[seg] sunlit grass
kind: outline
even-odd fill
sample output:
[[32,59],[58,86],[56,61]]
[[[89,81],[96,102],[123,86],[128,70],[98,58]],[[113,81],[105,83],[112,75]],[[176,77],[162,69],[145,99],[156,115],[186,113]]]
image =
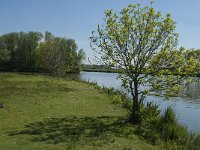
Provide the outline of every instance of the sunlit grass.
[[70,79],[64,79],[56,77],[51,77],[43,75],[33,74],[0,73],[0,101],[3,105],[3,108],[0,108],[0,149],[4,150],[39,149],[118,149],[159,149],[159,148],[146,143],[145,141],[134,134],[135,130],[133,126],[126,123],[127,110],[118,105],[113,103],[111,97],[88,84]]

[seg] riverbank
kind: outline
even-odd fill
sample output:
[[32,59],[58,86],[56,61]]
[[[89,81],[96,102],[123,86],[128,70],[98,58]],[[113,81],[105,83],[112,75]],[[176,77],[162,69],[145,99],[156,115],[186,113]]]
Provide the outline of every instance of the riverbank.
[[114,104],[112,99],[106,94],[101,92],[92,85],[70,79],[71,78],[64,79],[56,77],[51,77],[37,74],[31,75],[25,75],[14,73],[0,73],[0,101],[3,105],[3,108],[0,108],[0,149],[12,150],[23,149],[57,149],[55,150],[64,149],[159,149],[163,146],[153,146],[140,137],[134,134],[135,128],[131,125],[124,122],[127,114],[127,110],[116,104]]
[[[25,73],[27,74],[11,73],[0,73],[0,137],[0,149],[4,149],[8,150],[13,149],[81,149],[153,149],[174,149],[178,148],[187,149],[184,145],[177,146],[175,141],[166,141],[159,137],[155,128],[149,124],[151,128],[144,126],[132,125],[127,122],[130,101],[126,101],[126,96],[120,93],[107,88],[101,88],[96,84],[78,80],[72,76],[64,78],[52,77],[46,75]],[[179,130],[177,125],[167,128],[170,136],[178,135],[178,139],[181,136],[186,134],[188,145],[198,149],[196,146],[199,142],[191,136],[191,141],[187,135],[186,130]]]
[[[147,96],[145,99],[146,102],[150,102],[152,101],[158,105],[159,105],[159,109],[163,111],[168,107],[172,106],[175,112],[179,123],[180,123],[188,128],[188,130],[194,133],[200,133],[200,125],[199,127],[200,121],[200,117],[199,119],[200,111],[200,81],[197,77],[197,82],[195,82],[191,84],[187,84],[184,88],[184,96],[170,98],[167,100],[162,97],[152,96]],[[80,76],[83,80],[95,82],[100,86],[103,87],[111,88],[112,87],[117,90],[124,91],[122,87],[121,86],[121,80],[116,78],[118,74],[114,73],[109,73],[89,72],[81,72]]]

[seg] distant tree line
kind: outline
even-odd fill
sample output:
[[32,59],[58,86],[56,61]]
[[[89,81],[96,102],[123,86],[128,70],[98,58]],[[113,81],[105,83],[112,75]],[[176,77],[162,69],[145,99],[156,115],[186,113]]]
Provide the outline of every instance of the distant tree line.
[[66,38],[56,37],[51,32],[45,32],[44,36],[43,33],[30,31],[31,32],[14,32],[5,34],[0,37],[0,71],[28,71],[32,72],[33,71],[48,72],[51,74],[64,75],[67,73],[77,73],[80,71],[82,62],[85,58],[85,53],[81,48],[79,51],[75,40]]
[[117,68],[113,68],[108,65],[104,65],[90,64],[84,64],[82,65],[82,69],[83,71],[92,72],[108,72],[117,73],[121,71]]

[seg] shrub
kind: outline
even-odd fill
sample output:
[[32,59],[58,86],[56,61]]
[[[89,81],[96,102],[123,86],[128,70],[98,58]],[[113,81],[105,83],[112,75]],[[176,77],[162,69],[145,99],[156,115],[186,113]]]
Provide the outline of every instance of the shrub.
[[168,123],[173,124],[177,122],[176,120],[176,116],[174,111],[173,111],[172,107],[168,107],[165,111],[163,118],[162,116],[163,120],[163,123]]
[[160,114],[160,110],[158,108],[159,105],[156,105],[156,104],[152,102],[148,102],[146,106],[142,106],[141,109],[141,113],[140,117],[141,115],[140,122],[143,123],[149,123],[153,120],[157,118],[158,118],[158,117]]
[[179,125],[180,124],[164,123],[166,124],[162,124],[161,137],[166,141],[173,141],[177,143],[185,143],[187,140],[188,134],[187,129]]

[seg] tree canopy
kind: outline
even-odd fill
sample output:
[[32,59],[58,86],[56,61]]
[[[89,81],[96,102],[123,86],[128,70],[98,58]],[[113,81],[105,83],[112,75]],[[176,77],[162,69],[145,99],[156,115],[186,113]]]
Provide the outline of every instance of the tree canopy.
[[16,33],[18,32],[8,33],[0,36],[0,70],[15,71],[43,71],[51,73],[51,74],[64,75],[67,73],[72,72],[78,73],[81,68],[82,61],[85,57],[85,54],[83,50],[78,50],[77,44],[76,44],[75,40],[66,38],[56,37],[50,32],[45,32],[45,35],[39,32],[30,31],[29,33],[23,32]]
[[189,74],[191,74],[196,70],[199,60],[194,58],[188,60],[186,56],[188,51],[181,49],[177,49],[178,38],[178,34],[174,32],[175,30],[176,24],[171,17],[171,15],[162,16],[160,12],[156,12],[154,8],[150,7],[142,7],[138,4],[134,5],[132,4],[125,8],[120,13],[116,13],[112,10],[105,11],[105,15],[104,22],[100,25],[98,25],[97,32],[93,31],[91,38],[91,46],[96,53],[96,57],[106,64],[123,70],[119,75],[119,77],[122,81],[122,86],[130,92],[133,98],[132,111],[132,120],[136,122],[140,122],[140,109],[143,104],[143,102],[145,95],[149,94],[169,96],[173,96],[180,93],[182,85],[186,80]]

